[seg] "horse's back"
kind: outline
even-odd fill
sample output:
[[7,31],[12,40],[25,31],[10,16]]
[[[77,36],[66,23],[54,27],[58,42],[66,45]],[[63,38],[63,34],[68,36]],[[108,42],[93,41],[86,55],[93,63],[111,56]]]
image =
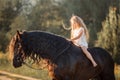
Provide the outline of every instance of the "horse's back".
[[102,60],[102,63],[105,62],[103,63],[110,62],[113,64],[114,64],[114,62],[111,55],[110,56],[110,52],[109,54],[105,49],[98,47],[94,47],[92,48],[88,48],[88,50],[96,61],[101,62]]

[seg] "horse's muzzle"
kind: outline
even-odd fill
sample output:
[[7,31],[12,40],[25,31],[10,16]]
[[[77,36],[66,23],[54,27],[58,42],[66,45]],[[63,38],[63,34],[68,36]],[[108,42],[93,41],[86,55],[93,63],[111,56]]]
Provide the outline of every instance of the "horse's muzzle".
[[13,61],[13,65],[16,69],[17,68],[22,66],[22,61],[20,60],[16,60],[14,57]]
[[23,66],[21,65],[23,64],[15,63],[13,61],[13,66],[16,68]]

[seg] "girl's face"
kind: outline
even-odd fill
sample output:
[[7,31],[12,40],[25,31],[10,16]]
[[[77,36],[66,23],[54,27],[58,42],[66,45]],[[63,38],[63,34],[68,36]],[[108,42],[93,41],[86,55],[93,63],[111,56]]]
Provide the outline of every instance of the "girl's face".
[[70,21],[72,29],[73,28],[75,28],[76,22],[75,21],[71,19]]
[[70,20],[71,26],[76,23],[75,22],[74,20]]
[[71,25],[73,28],[77,28],[81,27],[81,25],[80,21],[77,21],[77,19],[71,19],[70,21]]

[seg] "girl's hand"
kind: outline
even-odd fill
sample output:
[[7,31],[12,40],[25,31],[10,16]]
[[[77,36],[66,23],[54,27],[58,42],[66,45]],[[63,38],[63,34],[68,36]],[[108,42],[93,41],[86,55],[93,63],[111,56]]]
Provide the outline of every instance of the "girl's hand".
[[71,39],[67,39],[69,42],[73,44],[73,40]]
[[73,40],[71,39],[67,39],[68,41],[73,42]]
[[71,39],[67,39],[65,40],[71,41]]

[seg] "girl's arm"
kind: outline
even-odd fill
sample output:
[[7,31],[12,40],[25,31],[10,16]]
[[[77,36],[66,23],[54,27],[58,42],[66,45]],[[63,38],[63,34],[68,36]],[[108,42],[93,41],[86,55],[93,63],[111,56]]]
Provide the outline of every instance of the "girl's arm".
[[72,39],[73,38],[73,34],[71,29],[71,34],[70,39]]
[[80,30],[79,35],[76,37],[70,39],[73,41],[79,39],[83,33],[83,30]]

